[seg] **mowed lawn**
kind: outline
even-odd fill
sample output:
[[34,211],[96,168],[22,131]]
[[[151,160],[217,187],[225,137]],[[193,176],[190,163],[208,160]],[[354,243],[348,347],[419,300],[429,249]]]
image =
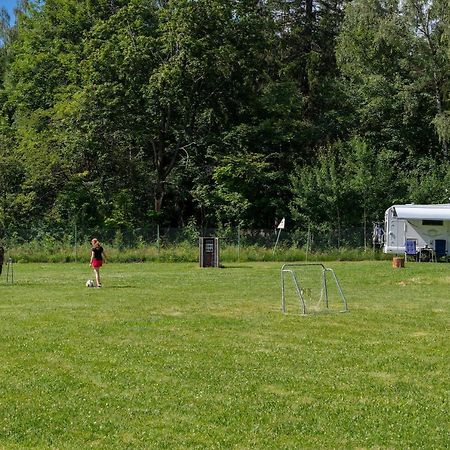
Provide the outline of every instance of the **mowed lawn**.
[[92,276],[87,264],[15,264],[15,285],[6,285],[5,270],[0,280],[0,448],[95,449],[439,449],[450,448],[449,396],[450,350],[450,263],[408,263],[404,269],[393,269],[389,261],[326,263],[337,272],[351,312],[300,316],[294,296],[288,297],[288,315],[280,311],[280,263],[231,264],[221,269],[200,269],[194,264],[109,264],[103,268],[103,289],[87,289],[83,283]]

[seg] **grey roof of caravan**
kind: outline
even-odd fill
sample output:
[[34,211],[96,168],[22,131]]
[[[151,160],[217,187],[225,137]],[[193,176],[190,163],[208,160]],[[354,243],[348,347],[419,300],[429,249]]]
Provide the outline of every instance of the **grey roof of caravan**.
[[408,204],[404,205],[394,205],[389,208],[388,211],[393,209],[394,216],[400,219],[434,220],[450,220],[450,204],[419,205],[413,204]]

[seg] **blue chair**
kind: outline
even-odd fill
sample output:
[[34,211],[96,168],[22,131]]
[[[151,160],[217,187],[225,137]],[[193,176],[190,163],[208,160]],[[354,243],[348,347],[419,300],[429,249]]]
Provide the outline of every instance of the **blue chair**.
[[406,240],[405,245],[405,261],[407,260],[408,256],[413,257],[414,261],[417,261],[418,257],[417,245],[417,241],[415,240]]
[[447,257],[446,240],[441,239],[437,239],[436,241],[435,239],[435,244],[434,248],[435,252],[436,260],[443,258],[447,259]]

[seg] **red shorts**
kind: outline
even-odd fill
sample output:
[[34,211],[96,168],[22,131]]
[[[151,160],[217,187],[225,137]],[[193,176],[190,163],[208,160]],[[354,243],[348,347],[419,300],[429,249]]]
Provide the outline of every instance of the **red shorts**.
[[93,259],[92,263],[92,267],[97,268],[101,267],[103,262],[102,260]]

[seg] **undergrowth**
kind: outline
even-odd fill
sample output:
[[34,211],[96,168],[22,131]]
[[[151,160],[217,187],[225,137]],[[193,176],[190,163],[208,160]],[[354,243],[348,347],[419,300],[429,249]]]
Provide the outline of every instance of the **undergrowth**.
[[[220,263],[267,261],[291,262],[296,261],[354,261],[390,259],[392,255],[385,255],[380,252],[375,252],[371,249],[357,248],[344,248],[312,251],[306,252],[304,248],[290,247],[280,247],[275,250],[260,246],[251,246],[239,247],[235,245],[224,245],[220,250]],[[199,258],[199,246],[185,242],[174,245],[168,245],[159,247],[155,245],[143,245],[136,248],[123,248],[104,245],[108,261],[121,263],[138,262],[197,262]],[[6,258],[11,258],[16,262],[44,262],[61,263],[90,261],[90,247],[86,245],[76,247],[55,243],[42,243],[34,242],[19,245],[7,250]]]

